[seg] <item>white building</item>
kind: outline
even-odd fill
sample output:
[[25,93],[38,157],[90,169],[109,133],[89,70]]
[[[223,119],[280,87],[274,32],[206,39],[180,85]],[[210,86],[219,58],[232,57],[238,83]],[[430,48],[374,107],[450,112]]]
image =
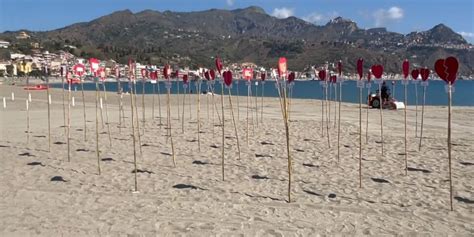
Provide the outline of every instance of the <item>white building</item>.
[[0,40],[0,48],[8,48],[10,44],[9,42]]

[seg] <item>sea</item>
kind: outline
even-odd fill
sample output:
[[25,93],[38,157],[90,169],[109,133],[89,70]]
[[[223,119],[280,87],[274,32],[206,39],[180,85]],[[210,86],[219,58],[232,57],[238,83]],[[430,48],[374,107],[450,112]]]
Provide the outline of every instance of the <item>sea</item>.
[[[275,81],[269,80],[262,84],[261,81],[248,83],[242,80],[234,80],[231,89],[232,95],[248,96],[248,94],[269,97],[278,97],[278,91],[275,85]],[[315,80],[295,80],[291,90],[291,98],[312,99],[320,100],[325,98],[324,90],[319,81]],[[457,80],[454,85],[452,97],[452,104],[455,106],[474,106],[474,81],[470,80]],[[426,88],[426,105],[446,106],[448,102],[448,95],[445,82],[440,80],[431,80]],[[359,103],[359,89],[355,80],[347,80],[342,83],[342,101],[350,103]],[[418,104],[422,104],[423,94],[423,86],[419,84],[415,85],[410,82],[407,86],[407,97],[408,105],[415,105],[418,97]],[[393,98],[404,103],[405,95],[405,87],[400,80],[391,81],[387,79],[386,83]],[[167,90],[165,81],[159,81],[156,85],[149,82],[145,82],[144,94],[152,94],[154,85],[155,85],[155,92],[166,93]],[[170,92],[177,95],[179,87],[179,93],[183,94],[183,82],[172,81]],[[375,93],[378,89],[378,85],[373,83],[370,89],[365,87],[363,90],[363,103],[365,101],[368,91]],[[107,91],[117,92],[118,82],[105,82]],[[204,79],[201,83],[201,92],[205,92],[210,91],[210,85]],[[190,82],[187,91],[194,93],[198,91],[196,82]],[[124,92],[130,92],[130,83],[122,81],[120,85]],[[95,83],[84,83],[84,90],[96,90]],[[136,81],[137,94],[142,94],[143,90],[143,86],[142,81]],[[214,91],[217,95],[221,93],[221,83],[217,81],[214,84]],[[328,86],[328,96],[334,97],[334,85]],[[80,85],[73,85],[73,90],[80,91]],[[61,88],[62,84],[52,84],[52,87]],[[228,95],[228,89],[226,88],[224,93]],[[339,87],[336,92],[339,93]]]

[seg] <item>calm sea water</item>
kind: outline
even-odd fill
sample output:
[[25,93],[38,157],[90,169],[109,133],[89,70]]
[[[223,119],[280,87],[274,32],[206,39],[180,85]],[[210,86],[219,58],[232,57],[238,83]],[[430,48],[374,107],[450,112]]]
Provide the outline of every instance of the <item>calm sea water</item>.
[[[458,80],[455,84],[455,90],[453,94],[453,105],[458,106],[474,106],[474,81],[462,80]],[[322,89],[318,81],[295,81],[293,88],[293,98],[316,99],[323,99]],[[448,100],[445,88],[446,82],[437,80],[435,81],[430,81],[426,91],[426,105],[447,105]],[[359,90],[356,85],[356,81],[347,81],[343,83],[342,94],[342,99],[344,102],[355,103],[359,103]],[[391,81],[386,81],[388,85],[393,97],[400,101],[404,101],[404,85],[399,81],[395,81],[395,86],[392,86]],[[233,95],[247,95],[248,85],[242,81],[238,82],[234,81],[232,88]],[[278,92],[273,81],[267,81],[264,85],[264,97],[278,97]],[[407,86],[408,96],[408,105],[414,105],[416,96],[414,83]],[[171,93],[176,94],[178,85],[181,94],[183,91],[183,82],[172,82]],[[107,91],[117,91],[117,82],[106,82]],[[153,93],[152,83],[147,82],[145,85],[145,93],[149,94]],[[423,87],[418,84],[418,100],[420,105],[422,102]],[[84,90],[95,90],[95,84],[91,83],[84,83]],[[161,81],[158,83],[161,94],[166,92],[165,82]],[[125,91],[129,91],[129,82],[121,82],[121,86]],[[219,94],[221,90],[221,86],[219,82],[215,82],[215,92]],[[189,86],[194,94],[197,91],[195,82],[191,82]],[[142,86],[141,82],[137,81],[137,90],[138,94],[142,94]],[[207,85],[204,80],[201,84],[201,91],[207,91]],[[262,84],[260,83],[257,88],[259,97],[262,93]],[[375,92],[378,88],[378,85],[372,84],[371,92]],[[255,92],[255,84],[252,82],[251,90],[253,95]],[[368,90],[364,88],[364,100]],[[61,88],[60,83],[52,86]],[[80,85],[76,85],[76,89],[80,91]],[[332,96],[334,96],[334,88],[332,88]],[[227,95],[227,88],[225,92]]]

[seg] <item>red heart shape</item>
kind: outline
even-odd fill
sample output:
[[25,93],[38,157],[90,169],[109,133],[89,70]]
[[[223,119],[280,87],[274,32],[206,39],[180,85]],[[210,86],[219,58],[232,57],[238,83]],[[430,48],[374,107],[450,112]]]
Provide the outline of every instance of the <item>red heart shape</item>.
[[447,82],[446,79],[447,79],[447,75],[445,65],[445,60],[443,59],[438,59],[435,63],[435,70],[439,77],[445,81]]
[[264,81],[265,81],[266,77],[266,73],[264,72],[262,73],[261,74],[261,80]]
[[383,71],[383,66],[381,65],[374,65],[371,67],[372,73],[373,74],[375,78],[380,79],[382,77]]
[[170,67],[169,65],[165,65],[165,67],[163,69],[163,74],[166,79],[170,78],[169,77],[170,71]]
[[409,62],[408,60],[404,60],[403,64],[402,65],[402,69],[405,80],[408,76],[409,74]]
[[449,57],[445,59],[445,66],[447,70],[446,69],[447,76],[447,80],[451,83],[449,84],[454,84],[455,81],[457,76],[458,66],[459,68],[458,60],[454,57]]
[[207,70],[204,74],[205,78],[208,80],[210,80],[209,70],[208,72]]
[[326,70],[322,70],[318,72],[318,77],[319,75],[320,80],[325,81],[326,77]]
[[214,80],[216,75],[214,70],[212,68],[209,72],[211,79]]
[[357,71],[359,75],[360,80],[363,76],[363,59],[361,58],[360,57],[357,61]]
[[228,86],[230,86],[232,83],[232,73],[231,71],[228,71],[224,72],[224,83]]
[[215,62],[216,68],[218,71],[220,75],[221,73],[221,71],[223,66],[220,58],[218,57],[216,57]]
[[342,74],[342,63],[340,60],[337,65],[338,73],[340,77]]
[[188,80],[188,75],[183,75],[183,83],[186,84],[187,84]]
[[430,72],[430,70],[426,68],[422,69],[420,69],[420,73],[423,81],[426,81],[428,79]]
[[281,57],[280,59],[279,57],[278,67],[278,71],[279,77],[283,77],[286,76],[287,72],[287,61],[285,57]]
[[370,71],[367,73],[367,79],[369,83],[371,81],[371,77],[372,75]]
[[330,78],[330,80],[332,83],[336,83],[337,78],[336,75],[332,75]]
[[413,71],[412,69],[411,75],[414,80],[417,80],[419,75],[420,74],[418,69],[414,69]]
[[295,77],[295,73],[293,72],[291,72],[288,77],[288,80],[290,83],[294,81]]

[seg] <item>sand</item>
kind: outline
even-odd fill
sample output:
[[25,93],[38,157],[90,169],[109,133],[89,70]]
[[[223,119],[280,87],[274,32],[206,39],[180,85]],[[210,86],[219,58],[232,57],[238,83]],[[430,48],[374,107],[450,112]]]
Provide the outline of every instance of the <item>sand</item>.
[[[26,120],[25,101],[28,95],[22,88],[2,85],[0,89],[0,98],[7,97],[7,109],[0,108],[1,135],[0,140],[0,236],[72,236],[127,235],[146,236],[153,235],[176,236],[265,236],[364,235],[387,235],[474,236],[474,122],[471,117],[474,111],[473,107],[453,107],[453,163],[454,212],[449,210],[448,158],[446,145],[447,107],[426,107],[425,116],[424,145],[418,152],[418,140],[415,136],[415,106],[408,106],[409,155],[408,160],[409,172],[405,177],[403,111],[384,111],[385,155],[381,157],[379,115],[377,110],[370,110],[369,141],[365,145],[365,120],[364,128],[362,188],[359,188],[358,157],[358,104],[342,104],[341,155],[339,163],[336,158],[337,132],[332,114],[330,127],[331,149],[327,143],[327,138],[321,136],[321,101],[293,99],[291,109],[291,150],[294,164],[293,173],[292,203],[287,203],[287,160],[285,152],[285,133],[277,98],[265,98],[263,123],[250,123],[249,146],[246,140],[246,97],[239,97],[240,106],[238,128],[242,154],[238,159],[234,129],[226,95],[225,134],[225,182],[221,174],[221,128],[212,124],[212,112],[207,116],[206,96],[201,96],[201,153],[197,146],[196,95],[192,96],[192,108],[186,103],[184,133],[177,115],[177,96],[172,96],[172,129],[175,146],[177,166],[173,166],[170,144],[166,137],[166,124],[165,96],[161,97],[163,126],[160,126],[158,100],[155,101],[155,119],[151,113],[152,95],[146,95],[146,117],[145,132],[141,136],[143,155],[138,152],[138,193],[134,191],[134,172],[130,114],[130,96],[124,95],[126,122],[120,131],[118,127],[118,99],[115,93],[108,94],[112,147],[109,147],[107,128],[100,125],[101,175],[98,175],[95,148],[95,92],[86,92],[88,137],[83,141],[82,99],[79,91],[73,93],[76,105],[72,109],[72,162],[67,162],[67,148],[65,136],[61,89],[52,89],[52,149],[48,152],[46,91],[32,91],[30,144],[26,145]],[[138,95],[138,114],[142,120],[141,99]],[[233,106],[237,107],[237,97],[233,96]],[[15,92],[15,101],[11,101],[10,93]],[[216,101],[220,103],[220,95],[215,96]]]

